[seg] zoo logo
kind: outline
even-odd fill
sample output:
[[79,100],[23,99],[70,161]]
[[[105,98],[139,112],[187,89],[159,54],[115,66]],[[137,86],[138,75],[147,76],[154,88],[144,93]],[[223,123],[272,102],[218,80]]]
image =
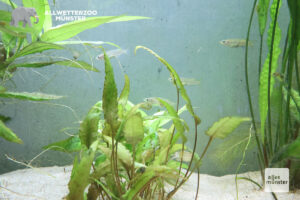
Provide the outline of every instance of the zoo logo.
[[23,23],[23,27],[26,27],[26,23],[27,24],[31,27],[32,27],[31,20],[30,22],[30,17],[33,17],[37,20],[33,23],[37,24],[39,21],[39,17],[37,15],[35,8],[23,7],[17,7],[19,8],[15,8],[12,12],[12,17],[10,25],[17,27],[20,21],[24,22]]

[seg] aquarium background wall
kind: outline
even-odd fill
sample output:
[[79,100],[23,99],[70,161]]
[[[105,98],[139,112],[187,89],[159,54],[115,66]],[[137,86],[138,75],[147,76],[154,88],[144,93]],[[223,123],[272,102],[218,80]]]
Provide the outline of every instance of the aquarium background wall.
[[[68,1],[56,0],[55,5],[49,0],[51,10],[96,10],[98,16],[120,15],[124,14],[150,17],[153,19],[106,24],[84,32],[72,39],[80,40],[103,41],[113,42],[129,52],[112,61],[119,90],[123,87],[124,78],[122,67],[131,79],[131,91],[129,99],[134,103],[142,102],[145,97],[161,97],[176,102],[176,90],[168,80],[170,74],[158,61],[141,50],[134,56],[134,48],[138,45],[143,45],[152,49],[168,61],[176,70],[181,77],[194,78],[200,81],[200,85],[186,87],[196,111],[202,122],[199,128],[198,147],[196,152],[201,153],[208,139],[204,132],[212,123],[225,116],[250,116],[249,112],[244,75],[244,47],[234,48],[223,46],[218,42],[224,39],[234,38],[245,39],[252,2],[248,0],[232,0],[228,1],[216,0],[205,1],[201,0],[150,0],[96,0],[82,1],[76,0]],[[87,48],[81,45],[71,45],[72,51],[64,51],[56,56],[67,57],[73,57],[72,52],[79,55],[81,59],[91,63],[102,72],[98,73],[58,66],[51,66],[40,69],[21,69],[16,72],[13,79],[9,84],[10,90],[31,92],[35,91],[66,96],[59,100],[39,103],[18,101],[1,101],[0,108],[2,113],[13,118],[7,124],[25,143],[20,145],[0,139],[0,174],[24,167],[6,159],[5,154],[20,161],[27,162],[43,151],[42,147],[48,144],[68,137],[66,133],[75,134],[80,122],[91,106],[101,99],[102,89],[104,78],[104,62],[94,58],[101,53],[100,49]],[[200,173],[207,173],[215,175],[221,175],[235,172],[239,159],[237,159],[228,166],[214,158],[214,149],[223,141],[219,140],[214,142],[203,162]],[[257,19],[255,15],[253,28],[250,37],[255,39],[250,41],[254,44],[249,49],[250,84],[258,84],[257,75],[258,71],[257,62],[259,44]],[[33,166],[48,166],[73,164],[71,155],[49,151],[43,154],[33,162]],[[254,170],[258,168],[253,150],[249,150],[245,162],[244,171]],[[279,22],[285,38],[288,15],[281,15]],[[250,124],[244,123],[236,132],[241,134],[249,131]],[[281,13],[287,13],[287,8],[285,0],[281,8]],[[190,133],[188,145],[192,146],[194,139]],[[10,10],[9,6],[0,3],[1,9]],[[53,18],[54,26],[65,22],[57,21]],[[186,114],[186,119],[192,128],[192,121]],[[252,91],[253,98],[257,97],[259,91]],[[107,51],[116,47],[104,45]],[[257,111],[259,105],[253,105]]]

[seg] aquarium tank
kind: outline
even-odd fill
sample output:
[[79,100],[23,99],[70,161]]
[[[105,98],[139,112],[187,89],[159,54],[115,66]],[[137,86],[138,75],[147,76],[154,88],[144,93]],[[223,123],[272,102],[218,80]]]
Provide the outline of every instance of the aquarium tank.
[[134,200],[224,199],[300,199],[300,73],[300,0],[232,0],[228,1],[140,0],[67,1],[55,0],[0,0],[0,199]]

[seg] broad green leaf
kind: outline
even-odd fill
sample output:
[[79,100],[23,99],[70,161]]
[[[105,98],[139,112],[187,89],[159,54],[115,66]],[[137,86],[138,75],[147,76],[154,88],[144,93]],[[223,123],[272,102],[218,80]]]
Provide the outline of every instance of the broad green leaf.
[[[262,142],[264,142],[265,124],[266,119],[268,111],[268,80],[269,70],[270,52],[269,52],[266,59],[262,69],[260,77],[259,96],[259,108],[260,112],[261,128],[261,132]],[[270,95],[272,94],[274,83],[274,77],[271,75],[276,72],[278,65],[278,59],[281,52],[281,50],[279,46],[280,45],[281,35],[281,31],[279,27],[278,23],[276,23],[275,34],[273,46],[272,60],[271,73],[270,71],[271,76],[270,87]],[[270,25],[268,31],[268,44],[269,50],[271,47],[272,33],[274,25],[274,21],[277,3],[278,0],[274,0],[272,4],[270,9],[271,19]]]
[[289,158],[290,159],[300,159],[300,137],[299,137],[291,143],[284,146],[273,156],[272,163],[273,165],[279,162]]
[[0,137],[1,137],[8,141],[21,144],[24,142],[10,129],[0,120]]
[[164,130],[158,130],[158,133],[160,145],[161,148],[167,147],[169,145],[172,134],[173,133],[169,131],[171,130],[166,129]]
[[219,138],[223,139],[226,137],[238,127],[241,123],[246,121],[250,121],[251,119],[247,117],[225,117],[216,122],[205,132],[206,134],[207,135],[214,138]]
[[9,23],[11,20],[11,13],[7,11],[1,10],[0,11],[0,21],[4,21]]
[[[36,11],[39,18],[39,22],[36,24],[34,23],[35,19],[32,20],[32,27],[35,29],[36,33],[40,33],[42,30],[44,24],[45,18],[45,0],[33,0],[27,1],[29,0],[23,0],[23,6],[26,7],[31,7],[35,8]],[[36,41],[36,36],[38,35],[33,35],[34,40],[32,41]]]
[[130,89],[130,81],[128,75],[125,74],[124,76],[125,80],[124,86],[122,91],[119,97],[118,101],[119,109],[118,108],[119,113],[119,117],[122,117],[123,115],[124,109],[127,103],[129,95]]
[[57,151],[68,152],[68,153],[75,152],[79,152],[81,149],[81,144],[80,140],[78,136],[72,136],[64,140],[53,143],[43,147],[43,149],[48,149]]
[[52,17],[50,12],[51,12],[50,6],[49,5],[48,0],[44,0],[45,10],[45,18],[43,26],[44,31],[46,31],[50,29],[51,27],[52,29]]
[[[164,163],[165,163],[168,151],[169,151],[169,146],[168,146],[164,148],[159,149],[161,150],[156,151],[155,159],[154,160],[152,165],[154,166],[158,166],[163,164]],[[168,154],[168,157],[170,157],[170,154]]]
[[[128,167],[132,165],[133,160],[130,152],[122,143],[118,143],[118,149],[117,156],[120,161]],[[105,154],[107,158],[111,158],[111,148],[107,148],[106,145],[100,145],[99,148],[101,151],[101,152]],[[105,136],[105,140],[108,142],[110,147],[112,146],[111,143],[111,137]]]
[[19,92],[11,92],[7,91],[7,92],[0,93],[0,97],[5,98],[13,98],[21,100],[41,101],[52,100],[58,99],[62,98],[62,96],[52,95],[51,94],[37,93]]
[[266,27],[266,25],[268,18],[268,11],[270,0],[259,0],[257,7],[258,19],[259,25],[260,35],[263,35]]
[[164,64],[169,71],[172,77],[174,77],[175,83],[177,86],[182,97],[186,102],[186,105],[187,109],[194,118],[197,125],[200,124],[201,121],[199,117],[195,114],[192,106],[191,101],[187,94],[185,89],[177,73],[171,65],[164,59],[160,57],[160,56],[150,49],[146,47],[142,46],[136,46],[135,50],[135,54],[137,50],[141,48],[147,51],[156,57],[160,62]]
[[66,198],[68,200],[75,200],[73,199],[79,200],[83,200],[84,198],[84,192],[85,188],[89,185],[91,181],[90,178],[90,172],[94,157],[94,153],[93,151],[89,153],[83,151],[83,155],[80,161],[80,163],[75,165],[76,166],[75,170],[72,170],[72,174],[69,184],[68,182],[69,193]]
[[95,141],[96,141],[98,133],[98,126],[100,118],[100,113],[101,115],[102,111],[101,107],[99,107],[99,102],[92,107],[83,121],[80,125],[79,133],[79,137],[81,141],[82,145],[84,145],[88,148],[90,148],[91,144]]
[[26,36],[26,32],[18,32],[13,30],[9,27],[5,25],[7,23],[4,23],[4,25],[0,23],[0,31],[4,33],[6,33],[13,36],[21,38],[25,38]]
[[76,60],[64,60],[62,61],[56,61],[44,62],[26,63],[11,64],[9,67],[11,69],[17,68],[20,67],[34,68],[38,68],[47,66],[55,64],[58,65],[62,65],[70,67],[79,68],[84,70],[95,71],[93,72],[98,72],[100,71],[96,68],[95,68],[89,64],[85,62]]
[[131,20],[146,19],[148,19],[144,17],[124,16],[103,16],[99,17],[91,17],[84,19],[86,20],[81,20],[75,21],[61,25],[52,28],[47,31],[42,35],[41,40],[44,41],[51,42],[55,42],[65,40],[73,37],[85,30],[97,27],[102,24],[110,22],[127,21]]
[[164,105],[164,106],[167,110],[170,115],[172,116],[172,120],[177,132],[176,134],[180,135],[182,139],[182,141],[184,144],[187,140],[186,136],[184,134],[185,129],[184,126],[181,121],[175,109],[169,104],[165,101],[161,99],[158,98],[159,102]]
[[103,91],[102,100],[102,106],[103,108],[105,121],[109,124],[113,134],[116,134],[117,129],[119,124],[118,119],[118,94],[116,84],[114,79],[114,75],[112,65],[111,67],[110,61],[104,50],[103,49],[104,54],[105,66],[105,78]]
[[124,86],[119,98],[119,105],[125,106],[127,103],[128,98],[129,94],[130,86],[130,81],[128,76],[127,75],[127,74],[124,75],[125,81]]
[[123,131],[124,131],[124,135],[126,142],[134,146],[141,141],[144,137],[144,133],[143,120],[141,115],[138,111],[136,114],[132,115],[126,120]]
[[105,154],[102,154],[96,158],[95,161],[95,165],[96,167],[105,161],[106,161],[107,157]]
[[33,42],[25,47],[13,56],[6,60],[8,61],[5,62],[10,63],[16,59],[16,58],[31,54],[43,52],[43,51],[51,49],[63,49],[63,46],[62,46],[55,44],[43,42]]

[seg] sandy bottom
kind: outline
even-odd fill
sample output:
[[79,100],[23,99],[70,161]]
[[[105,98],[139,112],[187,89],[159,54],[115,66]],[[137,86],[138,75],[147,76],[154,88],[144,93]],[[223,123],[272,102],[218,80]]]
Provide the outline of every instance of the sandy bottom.
[[[5,174],[0,175],[0,200],[61,200],[68,192],[67,184],[70,177],[72,166],[67,166],[65,167],[51,167],[19,170]],[[200,175],[200,189],[198,197],[199,200],[236,200],[235,175],[229,175],[218,177],[202,174]],[[247,181],[239,180],[239,200],[271,200],[273,199],[270,193],[263,192],[255,185]],[[195,195],[197,179],[197,175],[195,173],[184,186],[178,191],[174,197],[174,200],[191,200],[195,199]],[[292,193],[277,193],[278,200],[300,200],[300,189],[296,192]],[[251,178],[261,183],[260,173],[258,172],[250,172],[240,175]]]

